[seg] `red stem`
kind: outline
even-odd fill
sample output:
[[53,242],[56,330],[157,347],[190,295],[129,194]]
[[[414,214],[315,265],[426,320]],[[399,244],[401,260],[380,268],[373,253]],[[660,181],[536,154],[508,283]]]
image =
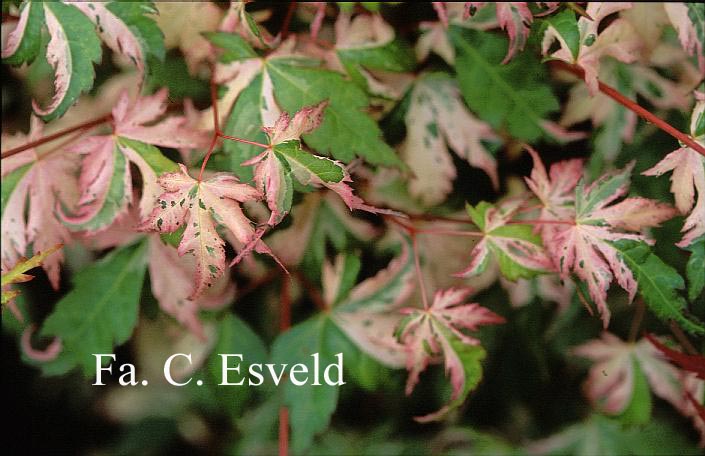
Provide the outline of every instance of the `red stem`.
[[[650,112],[635,102],[629,99],[610,86],[598,81],[598,85],[601,92],[605,94],[646,120],[672,136],[690,148],[705,156],[705,148],[693,140],[690,136],[685,134]],[[552,65],[558,68],[572,73],[581,78],[584,78],[584,71],[579,67],[559,61],[553,61]]]
[[265,144],[240,138],[226,135],[221,133],[222,132],[218,132],[218,137],[239,142],[256,146],[263,148],[268,148],[271,147]]
[[297,5],[297,1],[293,1],[289,3],[289,7],[283,22],[280,33],[282,40],[286,39],[289,33],[289,27],[295,10]]
[[304,288],[313,302],[320,311],[326,311],[327,307],[325,302],[323,298],[317,289],[305,275],[299,271],[294,271],[295,276]]
[[533,220],[514,220],[506,222],[508,225],[517,224],[550,224],[571,225],[575,225],[575,222],[571,221],[547,220],[540,220],[537,219]]
[[[281,308],[280,309],[280,333],[289,329],[291,325],[291,305],[290,276],[282,276],[282,281],[280,293]],[[289,429],[288,409],[285,407],[280,407],[279,414],[279,432],[278,436],[279,448],[279,456],[285,456],[288,454]]]
[[278,437],[279,445],[279,456],[288,456],[289,426],[289,420],[288,409],[285,407],[281,407],[279,411],[279,433]]
[[94,127],[113,120],[112,114],[108,114],[59,131],[55,133],[27,143],[23,145],[4,152],[0,155],[0,158],[4,159],[27,150],[44,144],[53,141],[73,132]]

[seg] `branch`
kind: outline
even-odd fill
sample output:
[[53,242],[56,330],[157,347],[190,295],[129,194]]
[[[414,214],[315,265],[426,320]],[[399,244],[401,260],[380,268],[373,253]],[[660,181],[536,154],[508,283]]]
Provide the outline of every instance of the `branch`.
[[[704,156],[705,156],[705,147],[699,144],[689,136],[675,128],[668,123],[661,119],[632,100],[629,99],[610,86],[598,81],[600,91],[647,121],[651,123],[672,136],[682,143]],[[552,61],[551,64],[557,68],[571,73],[583,79],[585,71],[575,65],[571,65],[561,61]]]
[[111,113],[60,131],[55,133],[30,142],[18,147],[6,151],[1,154],[1,158],[4,159],[22,152],[29,149],[42,145],[60,138],[76,131],[92,128],[107,122],[112,121],[113,117]]

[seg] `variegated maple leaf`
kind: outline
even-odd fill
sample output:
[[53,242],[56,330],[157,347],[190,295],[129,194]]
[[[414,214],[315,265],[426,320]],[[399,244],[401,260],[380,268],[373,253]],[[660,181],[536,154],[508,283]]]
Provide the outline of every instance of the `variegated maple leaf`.
[[[524,48],[530,33],[530,28],[533,21],[534,15],[530,10],[528,2],[498,2],[494,4],[496,8],[496,16],[500,27],[507,32],[509,39],[509,48],[503,63],[510,61],[515,54]],[[489,2],[465,2],[465,18],[475,14],[475,11],[486,6]],[[555,10],[558,6],[560,2],[534,2],[539,6],[544,5],[548,8],[541,15],[549,14]]]
[[[583,173],[583,159],[577,159],[565,160],[552,164],[548,173],[537,151],[530,147],[526,147],[532,157],[534,166],[529,177],[525,178],[528,187],[534,193],[541,203],[540,219],[546,221],[565,221],[571,217],[575,200],[575,188]],[[534,230],[541,234],[544,246],[548,249],[553,248],[557,232],[562,230],[559,224],[547,223],[537,225]]]
[[704,382],[696,374],[684,372],[669,363],[665,355],[661,352],[645,337],[636,343],[623,341],[610,333],[604,332],[600,339],[591,340],[573,349],[573,354],[593,360],[595,364],[591,367],[585,386],[587,397],[602,411],[611,415],[624,414],[634,401],[640,402],[649,401],[649,389],[657,396],[669,402],[681,413],[693,419],[695,425],[701,432],[705,427],[705,421],[700,417],[688,398],[689,394],[702,395]]
[[496,161],[493,155],[482,142],[498,142],[499,138],[494,133],[489,125],[474,117],[465,106],[455,82],[450,78],[439,73],[433,73],[418,79],[411,93],[411,103],[406,115],[407,137],[401,148],[402,157],[413,174],[410,180],[410,193],[428,205],[441,203],[452,189],[452,183],[457,174],[449,148],[453,149],[459,157],[487,173],[496,189],[499,185]]
[[690,3],[676,2],[665,2],[664,7],[671,23],[678,33],[678,36],[682,46],[687,53],[691,55],[696,56],[700,72],[705,72],[705,8],[702,4],[695,2]]
[[[94,64],[100,63],[101,55],[101,42],[96,32],[114,52],[126,56],[143,73],[150,58],[164,59],[164,49],[162,32],[150,15],[157,11],[151,2],[88,2],[58,1],[46,2],[26,1],[21,4],[17,25],[9,34],[2,52],[3,62],[15,65],[33,62],[41,52],[46,52],[46,60],[52,68],[55,76],[53,83],[54,93],[46,108],[33,101],[34,112],[47,122],[64,115],[82,93],[92,89],[95,77]],[[50,38],[45,47],[42,43],[44,28]]]
[[261,199],[259,190],[245,184],[241,184],[235,176],[227,173],[218,173],[206,180],[200,181],[192,178],[184,165],[180,164],[181,173],[166,173],[159,178],[158,183],[165,191],[159,198],[151,215],[142,225],[142,230],[169,233],[185,228],[177,250],[178,254],[182,256],[187,253],[194,255],[196,261],[195,288],[187,298],[192,300],[199,296],[206,288],[212,286],[225,271],[225,258],[224,241],[216,230],[218,224],[223,225],[241,242],[246,246],[244,250],[252,248],[259,253],[270,253],[268,247],[259,239],[260,233],[256,234],[251,221],[244,215],[239,203]]
[[[682,247],[686,247],[705,234],[705,157],[689,147],[684,146],[670,153],[657,164],[642,174],[656,177],[672,170],[671,183],[671,191],[674,195],[676,206],[683,215],[689,214],[682,229],[684,236],[678,245]],[[693,139],[705,147],[705,93],[696,92],[697,102],[691,117],[690,132]]]
[[154,95],[139,98],[130,104],[127,92],[123,92],[113,111],[113,133],[109,135],[93,136],[79,142],[69,148],[69,152],[76,152],[84,155],[79,182],[80,197],[73,214],[62,214],[62,220],[71,230],[92,232],[107,228],[119,215],[124,214],[132,197],[132,184],[130,163],[134,163],[140,171],[142,178],[142,194],[140,202],[140,216],[144,218],[150,214],[161,190],[156,180],[160,173],[177,170],[176,165],[164,156],[154,145],[177,148],[188,148],[204,146],[208,140],[203,134],[186,126],[187,120],[181,116],[172,116],[149,126],[166,112],[167,91],[164,89]]
[[605,329],[609,322],[610,312],[606,303],[607,291],[613,278],[628,292],[631,302],[637,290],[637,282],[618,251],[611,243],[620,240],[650,241],[643,235],[631,233],[655,226],[675,215],[675,210],[668,205],[644,198],[636,197],[627,198],[616,204],[611,204],[628,193],[632,163],[623,170],[607,173],[587,187],[582,179],[576,186],[574,207],[564,214],[550,233],[554,238],[548,251],[561,275],[566,278],[570,273],[576,274],[578,278],[587,283],[589,294],[600,312]]
[[425,422],[439,419],[449,411],[463,402],[468,393],[479,383],[482,375],[480,361],[486,356],[479,340],[466,334],[462,330],[476,331],[479,325],[499,324],[504,322],[504,318],[475,303],[464,303],[472,290],[467,288],[451,289],[437,291],[432,304],[428,309],[408,308],[401,310],[408,315],[401,321],[397,331],[398,340],[404,345],[407,354],[406,365],[409,374],[406,386],[407,395],[411,393],[418,382],[420,373],[424,371],[429,364],[444,359],[446,373],[450,376],[452,391],[450,402],[438,411],[421,417],[416,417],[416,421]]
[[414,263],[409,239],[405,239],[402,245],[402,251],[388,266],[375,275],[353,286],[360,267],[360,260],[354,255],[339,255],[333,264],[325,262],[322,272],[323,299],[330,312],[330,318],[350,340],[364,352],[386,366],[393,368],[401,368],[405,366],[406,352],[404,347],[394,336],[395,329],[403,317],[399,311],[400,307],[411,295],[415,288]]
[[310,154],[302,149],[300,139],[302,134],[309,133],[320,125],[327,102],[322,102],[317,105],[303,108],[292,117],[283,112],[273,126],[263,128],[269,138],[269,147],[260,154],[242,165],[255,165],[254,176],[258,189],[264,194],[271,213],[268,224],[274,226],[284,218],[291,208],[294,179],[303,186],[325,187],[337,193],[351,210],[359,209],[374,213],[394,213],[391,211],[381,210],[368,205],[360,198],[353,194],[353,190],[347,183],[352,181],[346,167],[338,161]]
[[217,279],[212,286],[196,297],[192,298],[192,278],[197,272],[197,263],[191,258],[180,258],[175,248],[165,243],[155,234],[149,238],[149,260],[148,267],[152,294],[158,301],[161,309],[202,340],[205,340],[204,325],[198,315],[201,310],[217,310],[230,303],[235,295],[235,286],[228,276],[224,275]]
[[[10,269],[23,257],[29,256],[31,252],[43,252],[58,244],[67,244],[71,238],[68,230],[57,217],[57,207],[72,200],[75,193],[75,179],[72,174],[78,163],[71,154],[57,152],[41,154],[34,148],[2,160],[2,219],[1,223],[2,239],[2,269]],[[22,144],[42,138],[43,122],[32,115],[29,135],[20,134],[13,137],[3,136],[3,146],[9,146]],[[58,289],[60,277],[60,266],[63,261],[63,252],[59,251],[45,259],[42,266],[46,272],[53,287]]]
[[[556,23],[550,23],[545,32],[542,43],[543,54],[552,58],[580,66],[584,71],[584,79],[592,96],[598,92],[598,77],[601,59],[605,56],[609,56],[626,63],[631,63],[637,59],[641,43],[638,35],[630,23],[622,18],[616,19],[598,33],[602,20],[613,13],[632,7],[630,2],[589,2],[586,11],[589,18],[581,15],[576,24],[558,26]],[[549,54],[552,45],[556,40],[561,47],[556,51]]]
[[465,277],[478,275],[486,269],[492,256],[496,260],[503,275],[508,279],[513,281],[519,278],[529,278],[552,269],[552,264],[542,246],[540,237],[533,233],[531,225],[518,223],[514,224],[509,223],[520,207],[522,200],[516,199],[511,199],[497,206],[482,201],[474,207],[467,205],[467,210],[473,223],[482,231],[483,236],[481,241],[472,249],[470,263],[465,270],[459,272],[456,276]]

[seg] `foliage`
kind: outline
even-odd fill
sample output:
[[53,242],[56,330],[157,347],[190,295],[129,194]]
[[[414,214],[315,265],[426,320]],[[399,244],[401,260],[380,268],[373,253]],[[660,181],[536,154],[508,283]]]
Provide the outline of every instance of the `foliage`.
[[[62,385],[82,392],[102,372],[109,386],[94,386],[72,406],[39,405],[122,429],[116,441],[74,440],[80,429],[62,431],[72,451],[167,452],[186,446],[212,453],[375,454],[554,454],[695,453],[705,442],[705,381],[701,367],[705,342],[705,73],[703,7],[700,3],[635,4],[623,2],[408,3],[88,2],[3,1],[2,245],[3,329],[22,355],[6,349],[5,359],[43,391]],[[111,354],[140,371],[131,386],[121,386],[127,367],[96,363],[95,354]],[[164,359],[175,353],[190,354],[172,364],[173,384],[164,374]],[[24,450],[47,451],[53,442],[17,440]],[[33,422],[37,402],[53,400],[41,395],[21,412]],[[44,272],[33,280],[26,272],[41,265]],[[239,364],[222,354],[242,354]]]

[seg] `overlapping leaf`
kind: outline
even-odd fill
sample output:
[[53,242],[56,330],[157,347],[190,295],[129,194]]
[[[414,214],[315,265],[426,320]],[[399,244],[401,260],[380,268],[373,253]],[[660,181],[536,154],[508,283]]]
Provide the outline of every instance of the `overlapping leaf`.
[[33,61],[41,50],[42,31],[46,29],[50,37],[46,50],[46,58],[55,73],[53,98],[47,107],[41,107],[35,103],[34,110],[43,120],[48,121],[61,116],[73,105],[81,94],[91,89],[95,78],[94,65],[100,61],[102,51],[95,28],[109,47],[126,56],[143,72],[149,56],[163,58],[164,50],[162,33],[148,14],[152,14],[156,11],[150,2],[131,3],[113,2],[53,2],[25,1],[22,6],[17,26],[10,34],[1,55],[6,62],[15,65]]
[[[627,2],[589,2],[586,11],[590,19],[581,16],[576,23],[575,14],[571,11],[561,12],[561,17],[549,22],[544,35],[542,46],[544,55],[556,59],[580,66],[585,72],[584,78],[592,96],[598,92],[598,77],[601,60],[604,56],[609,56],[626,63],[631,63],[637,59],[640,46],[640,41],[638,35],[629,22],[621,18],[615,20],[602,30],[598,30],[603,19],[616,12],[629,8],[631,4]],[[550,53],[551,45],[557,40],[560,46],[557,51]]]
[[560,220],[554,220],[554,225],[549,234],[552,239],[548,251],[561,275],[566,278],[571,272],[587,284],[589,293],[601,314],[604,326],[608,325],[610,313],[606,303],[607,291],[614,277],[618,284],[629,293],[630,300],[634,298],[637,288],[637,283],[632,272],[612,243],[619,240],[647,241],[646,236],[628,233],[642,230],[647,227],[655,226],[674,215],[674,210],[668,205],[639,197],[627,198],[616,204],[611,204],[627,194],[632,164],[624,170],[606,174],[588,186],[581,180],[575,188],[575,207],[568,210]]
[[[394,152],[381,138],[381,131],[375,122],[363,111],[369,104],[368,96],[360,89],[337,72],[319,68],[316,61],[293,53],[293,41],[284,42],[277,51],[265,58],[260,58],[250,46],[239,37],[234,35],[228,40],[221,34],[218,43],[223,46],[231,62],[216,65],[216,82],[226,85],[227,91],[218,104],[219,110],[225,116],[224,134],[255,139],[256,125],[273,125],[282,112],[295,112],[306,106],[312,106],[327,100],[326,116],[316,130],[304,135],[303,140],[313,149],[346,163],[358,156],[372,164],[381,165],[396,165],[401,164]],[[225,143],[225,153],[231,155],[231,168],[238,171],[242,162],[254,156],[258,152],[252,146],[235,143]],[[253,135],[247,134],[249,128]]]
[[[636,343],[626,343],[610,333],[603,333],[602,337],[588,342],[574,349],[574,354],[591,359],[597,363],[591,367],[586,386],[587,395],[600,409],[611,415],[620,415],[624,417],[625,413],[634,413],[634,407],[646,407],[639,419],[641,423],[648,422],[650,417],[650,399],[644,396],[649,394],[648,389],[644,392],[639,390],[641,381],[656,395],[672,404],[680,412],[693,417],[697,422],[698,418],[691,409],[686,392],[693,388],[693,380],[702,384],[703,380],[695,380],[695,374],[686,374],[669,363],[663,353],[646,338],[642,339]],[[634,419],[634,415],[627,417]]]
[[528,53],[521,53],[507,64],[502,64],[502,55],[506,46],[506,39],[487,33],[463,29],[452,24],[448,32],[456,52],[455,65],[459,86],[467,104],[480,118],[486,121],[496,129],[504,128],[514,137],[528,141],[533,141],[543,136],[563,140],[576,139],[546,118],[560,107],[558,101],[546,83],[547,77],[538,59]]
[[225,271],[225,242],[216,230],[217,223],[223,225],[243,244],[261,253],[270,253],[269,249],[259,239],[251,222],[242,211],[240,203],[259,199],[261,195],[255,188],[240,183],[236,177],[226,173],[219,173],[202,182],[192,178],[185,167],[180,165],[181,173],[165,173],[157,180],[164,191],[158,199],[157,204],[152,213],[142,226],[142,229],[165,233],[171,233],[185,226],[184,232],[178,247],[178,254],[182,256],[187,253],[194,255],[196,260],[195,287],[187,299],[193,299],[200,295],[206,288],[212,286]]
[[336,20],[335,29],[336,38],[335,55],[337,59],[329,58],[330,64],[333,68],[346,72],[357,84],[364,88],[371,94],[388,98],[397,99],[404,93],[407,84],[399,77],[394,77],[395,73],[401,73],[413,70],[415,63],[411,49],[402,41],[395,37],[394,29],[382,19],[381,15],[358,15],[353,18],[350,14],[341,12]]
[[[43,252],[60,243],[66,244],[70,239],[70,233],[57,217],[57,207],[73,199],[75,191],[73,187],[73,172],[77,165],[76,161],[70,154],[58,153],[46,153],[40,155],[36,149],[32,148],[2,161],[2,261],[3,269],[8,269],[31,252]],[[63,261],[63,252],[58,252],[45,260],[42,265],[55,289],[59,287],[60,266]],[[37,139],[42,136],[42,121],[32,116],[29,136],[21,134],[13,138],[3,136],[3,146]]]
[[[693,243],[705,234],[705,157],[689,147],[684,146],[670,153],[656,165],[642,174],[656,176],[672,171],[671,182],[671,191],[675,197],[676,206],[683,215],[688,214],[682,230],[685,234],[683,238],[678,245],[684,247]],[[692,138],[701,145],[705,145],[705,93],[695,92],[698,100],[691,116],[690,131]]]
[[425,76],[417,80],[411,92],[411,101],[406,116],[407,138],[401,149],[402,157],[412,173],[410,184],[410,193],[419,198],[426,204],[432,205],[442,202],[452,189],[452,182],[456,177],[457,173],[448,148],[452,148],[458,156],[486,172],[495,187],[499,186],[495,158],[483,142],[497,142],[498,138],[493,132],[489,125],[475,118],[467,109],[461,100],[459,91],[452,79],[440,73],[433,73]]
[[[509,39],[509,46],[507,54],[502,63],[507,63],[518,52],[524,49],[530,33],[530,27],[533,20],[534,16],[529,7],[528,2],[502,2],[495,4],[496,8],[496,16],[500,27],[507,32]],[[476,10],[486,6],[488,2],[466,2],[465,7],[467,12],[466,16],[474,15]],[[559,2],[537,2],[535,3],[545,5],[549,9],[541,14],[550,13],[558,7]]]
[[398,341],[404,345],[407,353],[406,366],[409,373],[405,391],[409,395],[418,382],[420,373],[424,371],[430,363],[444,359],[446,373],[450,376],[452,391],[450,402],[436,412],[415,419],[418,421],[426,422],[440,419],[449,411],[463,403],[469,392],[477,386],[482,376],[481,362],[485,356],[485,350],[481,347],[478,339],[467,335],[460,330],[466,329],[473,331],[480,325],[504,323],[504,319],[476,303],[464,303],[471,292],[471,289],[448,289],[436,291],[432,305],[428,309],[408,308],[403,311],[408,314],[397,329]]
[[297,112],[292,120],[287,113],[283,113],[273,126],[263,128],[269,137],[270,145],[263,153],[242,164],[255,166],[254,176],[258,189],[264,194],[271,213],[268,223],[273,226],[279,223],[291,208],[294,179],[303,186],[325,187],[337,193],[351,210],[358,209],[374,213],[391,213],[393,212],[375,208],[364,203],[362,199],[354,195],[348,183],[352,181],[344,165],[337,161],[311,154],[302,149],[300,139],[301,135],[309,133],[318,128],[322,121],[323,113],[327,106],[326,101],[314,106],[306,107]]
[[156,179],[161,173],[176,170],[176,165],[164,156],[154,145],[177,148],[188,148],[203,146],[208,139],[200,133],[185,126],[186,118],[175,115],[147,127],[165,113],[167,96],[166,89],[154,95],[140,98],[131,104],[125,91],[113,110],[114,129],[111,135],[93,136],[71,146],[70,151],[85,155],[79,180],[80,197],[74,213],[62,216],[63,221],[73,230],[93,232],[108,227],[117,217],[125,212],[132,197],[132,184],[130,163],[134,163],[140,171],[142,178],[142,194],[139,206],[142,218],[150,214],[161,191]]
[[496,207],[490,203],[482,202],[475,206],[467,205],[467,210],[473,223],[483,232],[482,240],[472,249],[470,263],[466,269],[456,274],[463,277],[478,275],[486,269],[492,257],[498,262],[501,273],[508,279],[513,281],[519,278],[529,278],[552,269],[552,264],[542,246],[540,237],[533,233],[532,226],[520,223],[514,224],[509,223],[522,202],[515,200]]

